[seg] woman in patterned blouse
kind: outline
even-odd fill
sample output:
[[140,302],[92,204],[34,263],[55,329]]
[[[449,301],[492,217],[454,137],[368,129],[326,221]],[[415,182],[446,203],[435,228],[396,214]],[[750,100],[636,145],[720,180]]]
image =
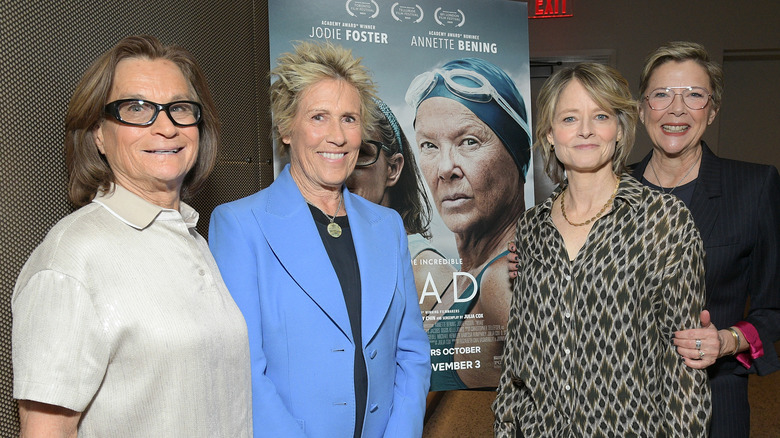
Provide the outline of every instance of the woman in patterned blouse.
[[496,436],[560,437],[633,436],[705,436],[710,418],[710,392],[706,373],[687,367],[679,358],[672,343],[672,333],[682,327],[695,327],[704,302],[703,245],[689,212],[676,197],[652,191],[625,173],[625,161],[633,144],[638,111],[625,79],[613,68],[596,64],[582,64],[556,72],[544,85],[539,95],[535,145],[541,150],[547,174],[560,185],[546,201],[527,211],[518,222],[516,244],[522,270],[515,281],[498,396],[494,403]]

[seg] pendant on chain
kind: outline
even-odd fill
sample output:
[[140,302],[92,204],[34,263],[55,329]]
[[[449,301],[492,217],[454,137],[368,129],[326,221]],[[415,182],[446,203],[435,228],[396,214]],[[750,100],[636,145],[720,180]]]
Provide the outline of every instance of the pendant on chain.
[[330,222],[327,226],[327,230],[330,236],[336,238],[340,237],[342,233],[342,229],[338,224],[334,222]]

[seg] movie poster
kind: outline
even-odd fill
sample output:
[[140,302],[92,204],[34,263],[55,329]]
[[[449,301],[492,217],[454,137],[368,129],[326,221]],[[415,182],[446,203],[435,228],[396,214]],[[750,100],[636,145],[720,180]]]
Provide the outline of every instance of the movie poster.
[[[528,147],[531,143],[531,114],[526,3],[505,0],[427,0],[411,1],[353,0],[269,0],[270,57],[272,69],[279,54],[290,51],[297,40],[328,40],[352,49],[372,72],[379,96],[391,109],[410,145],[403,165],[420,176],[418,182],[430,205],[431,217],[424,233],[408,233],[423,321],[431,342],[432,370],[432,391],[497,387],[511,292],[503,257],[507,241],[514,239],[514,225],[521,212],[533,204],[533,178]],[[284,167],[285,159],[275,159],[276,174]]]

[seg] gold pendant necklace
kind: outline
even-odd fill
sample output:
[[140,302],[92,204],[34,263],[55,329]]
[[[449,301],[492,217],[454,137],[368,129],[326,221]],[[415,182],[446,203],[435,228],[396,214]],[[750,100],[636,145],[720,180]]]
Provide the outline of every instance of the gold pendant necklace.
[[340,211],[341,206],[343,202],[343,194],[340,200],[336,211],[333,217],[330,216],[321,209],[307,200],[306,202],[321,211],[326,217],[329,221],[327,228],[328,233],[331,237],[336,238],[340,237],[342,234],[342,229],[339,224],[335,223],[335,219]]
[[606,210],[613,202],[617,194],[620,178],[618,175],[615,188],[611,196],[598,213],[593,217],[584,222],[578,223],[574,223],[569,220],[566,214],[565,207],[565,193],[568,187],[561,193],[561,208],[562,214],[567,223],[573,226],[577,227],[587,225],[601,217]]
[[[330,236],[337,238],[342,234],[342,229],[338,224],[334,222],[330,222],[327,227],[327,230]],[[335,221],[335,216],[334,219]]]

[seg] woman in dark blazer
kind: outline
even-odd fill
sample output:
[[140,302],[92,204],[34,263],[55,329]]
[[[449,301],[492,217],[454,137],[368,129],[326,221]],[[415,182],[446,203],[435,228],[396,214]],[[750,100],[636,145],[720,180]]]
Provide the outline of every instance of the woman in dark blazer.
[[709,57],[703,46],[688,42],[672,42],[656,50],[647,57],[640,81],[640,117],[653,143],[653,150],[633,168],[633,175],[648,186],[679,196],[690,209],[704,243],[707,299],[706,309],[701,316],[702,328],[676,332],[674,341],[679,353],[691,368],[707,368],[711,383],[713,403],[711,437],[747,438],[749,434],[748,373],[764,375],[780,369],[780,362],[773,343],[780,338],[780,177],[775,167],[718,158],[701,139],[706,128],[714,119],[720,106],[723,84],[722,71]]
[[420,437],[431,369],[428,338],[423,329],[404,225],[396,211],[375,204],[350,193],[343,184],[358,162],[376,160],[361,154],[361,139],[374,122],[367,111],[374,91],[367,70],[347,50],[328,44],[300,43],[293,52],[280,56],[270,94],[276,138],[290,156],[290,163],[268,189],[214,209],[210,225],[210,245],[229,290],[246,318],[250,342],[255,437]]

